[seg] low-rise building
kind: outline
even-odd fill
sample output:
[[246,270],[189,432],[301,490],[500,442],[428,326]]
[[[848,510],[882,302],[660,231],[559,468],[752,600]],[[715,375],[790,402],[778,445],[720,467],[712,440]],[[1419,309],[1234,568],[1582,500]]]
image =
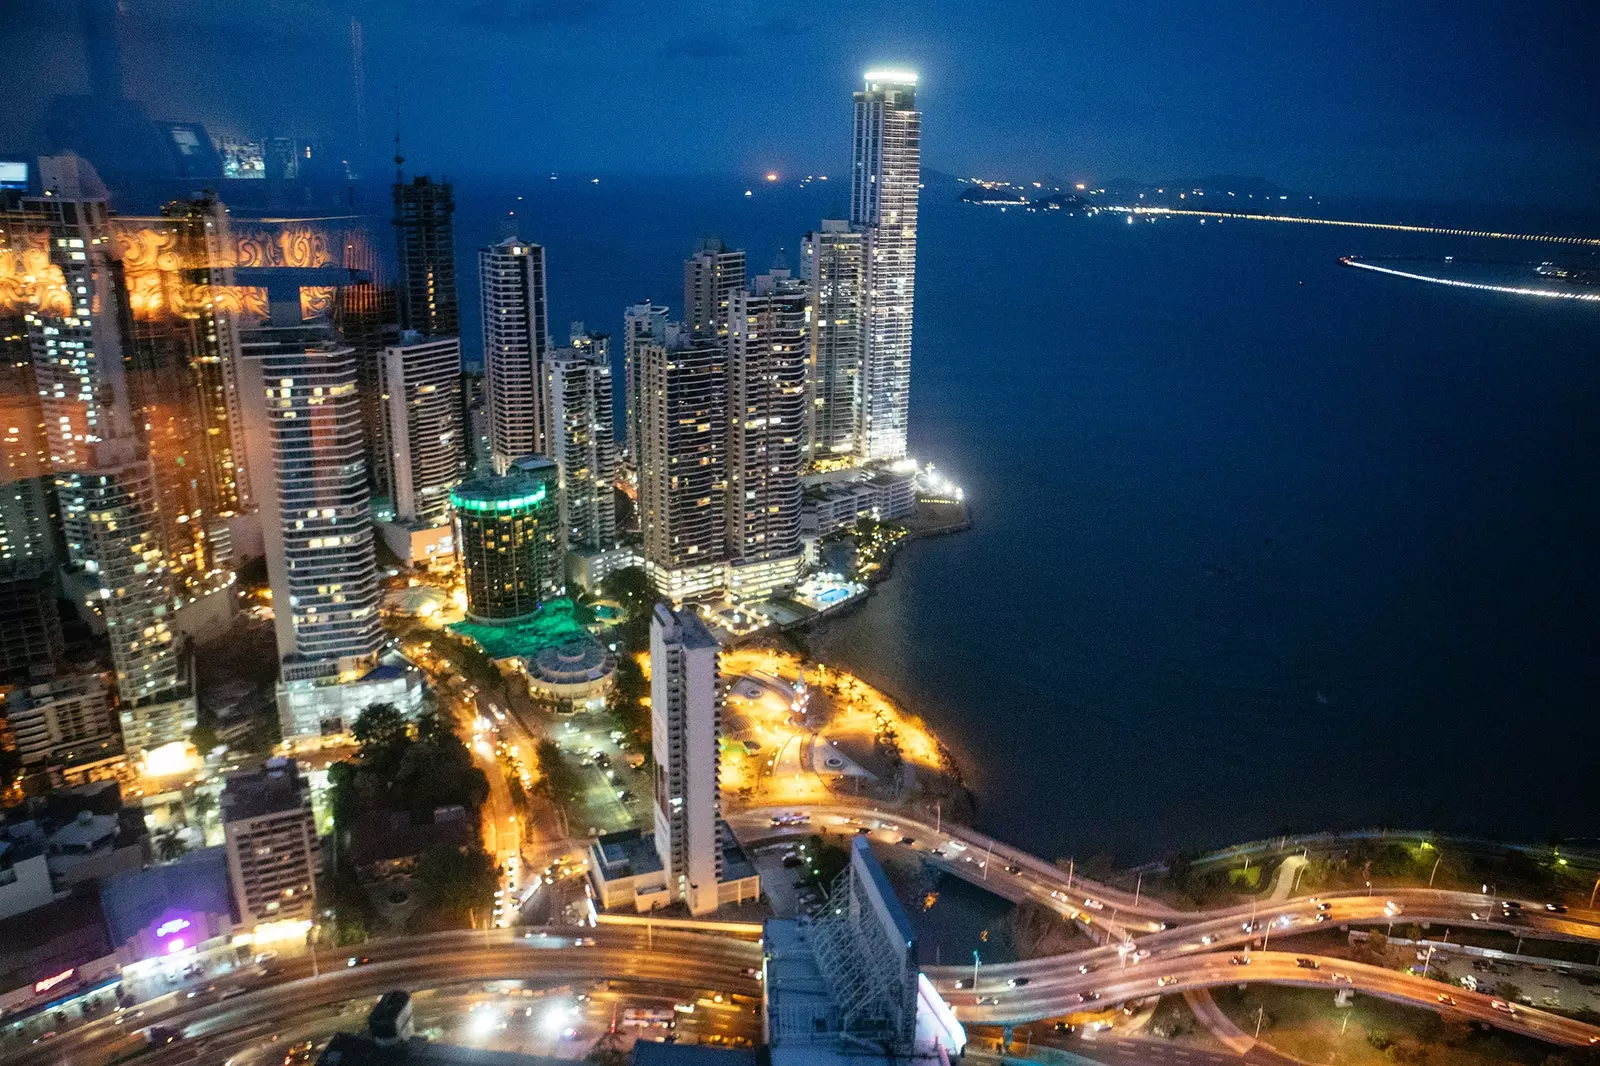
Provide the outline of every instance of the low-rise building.
[[421,709],[424,690],[420,673],[398,659],[380,663],[358,679],[341,682],[335,677],[315,677],[281,682],[277,689],[277,705],[284,741],[295,749],[315,747],[326,741],[344,743],[361,711],[375,703],[390,703],[410,717]]
[[65,765],[114,754],[121,750],[117,715],[113,709],[106,675],[95,673],[60,678],[14,690],[4,702],[4,714],[25,769],[45,765]]
[[348,855],[359,879],[365,882],[381,881],[389,877],[410,872],[419,858],[433,848],[442,846],[457,850],[465,849],[477,843],[477,828],[462,805],[453,805],[434,809],[428,821],[418,821],[412,811],[379,809],[364,811],[354,819],[349,836]]
[[82,892],[0,920],[0,1015],[12,1020],[60,1007],[83,996],[109,988],[120,980],[118,957],[114,951],[94,892]]
[[55,896],[42,842],[0,838],[0,920],[30,911],[50,903]]
[[850,528],[863,516],[880,521],[889,521],[909,515],[916,510],[917,494],[914,476],[881,470],[848,470],[805,477],[800,523],[802,534],[823,537]]
[[228,855],[225,846],[190,851],[175,862],[119,873],[105,879],[99,896],[110,939],[125,969],[180,955],[184,956],[230,945],[233,922],[229,888]]
[[260,769],[228,774],[220,800],[231,887],[243,929],[283,922],[304,922],[308,929],[314,906],[314,881],[320,858],[308,783],[292,760],[279,757],[268,760]]

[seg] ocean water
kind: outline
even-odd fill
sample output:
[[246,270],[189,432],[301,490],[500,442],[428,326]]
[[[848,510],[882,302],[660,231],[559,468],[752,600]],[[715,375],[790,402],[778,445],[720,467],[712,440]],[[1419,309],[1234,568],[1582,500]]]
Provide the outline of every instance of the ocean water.
[[[951,741],[979,797],[979,826],[1047,856],[1109,854],[1132,860],[1293,829],[1385,824],[1544,837],[1594,835],[1600,824],[1600,563],[1600,309],[1445,289],[1338,267],[1341,253],[1541,258],[1549,247],[1295,225],[1170,221],[1153,224],[1018,214],[956,204],[954,190],[930,187],[923,202],[913,380],[912,445],[965,487],[976,518],[971,532],[911,546],[866,606],[815,635],[815,648],[894,693]],[[457,231],[469,341],[476,327],[473,248],[498,237],[508,205],[517,208],[519,236],[548,246],[553,331],[563,338],[568,318],[617,332],[624,304],[648,298],[679,307],[681,259],[702,234],[750,247],[753,267],[794,249],[817,217],[839,214],[843,189],[730,186],[563,180],[463,198]],[[1423,210],[1388,206],[1384,217],[1430,221]]]

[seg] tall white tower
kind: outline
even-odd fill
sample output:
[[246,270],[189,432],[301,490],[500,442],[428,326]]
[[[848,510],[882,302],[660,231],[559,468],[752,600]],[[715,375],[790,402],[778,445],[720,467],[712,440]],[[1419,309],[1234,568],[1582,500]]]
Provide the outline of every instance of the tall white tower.
[[735,293],[730,316],[728,395],[729,420],[728,461],[727,553],[735,565],[799,556],[800,476],[804,460],[805,404],[809,336],[806,287],[783,269],[755,277],[751,291]]
[[552,402],[550,453],[560,471],[561,499],[561,526],[568,550],[602,550],[615,546],[616,528],[614,488],[616,472],[612,380],[608,337],[574,336],[573,347],[556,351],[549,361],[549,392]]
[[389,457],[387,465],[390,493],[398,520],[433,525],[447,524],[449,517],[449,491],[461,480],[466,464],[462,405],[460,401],[460,340],[454,337],[427,338],[408,330],[399,344],[385,347],[380,358],[383,399],[381,424]]
[[717,687],[720,645],[692,610],[675,611],[658,603],[651,623],[652,743],[655,767],[655,845],[666,875],[668,891],[674,899],[682,899],[694,916],[709,913],[718,907],[718,885],[722,872],[722,850],[718,830],[720,804],[718,791],[720,703]]
[[483,321],[484,367],[492,458],[496,473],[504,474],[515,460],[531,454],[546,454],[549,404],[545,386],[545,364],[549,350],[544,248],[512,237],[479,252]]
[[865,230],[867,254],[866,330],[863,357],[862,420],[863,434],[861,459],[890,461],[906,455],[911,361],[920,159],[920,113],[915,106],[916,74],[908,72],[874,71],[866,74],[866,88],[854,94],[851,221]]

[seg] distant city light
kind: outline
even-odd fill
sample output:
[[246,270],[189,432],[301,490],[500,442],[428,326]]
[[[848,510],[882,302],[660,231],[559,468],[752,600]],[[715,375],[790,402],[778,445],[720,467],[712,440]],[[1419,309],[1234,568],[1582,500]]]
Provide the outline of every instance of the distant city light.
[[776,182],[780,176],[776,172],[768,172],[765,177],[768,182]]

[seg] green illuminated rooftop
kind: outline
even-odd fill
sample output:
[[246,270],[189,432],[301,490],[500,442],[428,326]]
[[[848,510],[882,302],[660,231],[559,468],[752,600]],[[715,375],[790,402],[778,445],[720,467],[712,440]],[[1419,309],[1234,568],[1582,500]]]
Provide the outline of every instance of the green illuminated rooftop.
[[542,461],[538,467],[531,465],[515,468],[505,476],[483,475],[464,481],[450,492],[452,505],[459,511],[482,513],[515,512],[532,509],[544,502],[555,484],[556,470],[555,465]]
[[531,618],[504,625],[487,624],[467,621],[450,625],[451,630],[476,642],[491,659],[533,656],[545,648],[561,646],[578,639],[591,639],[586,628],[576,619],[574,602],[560,597],[545,603],[537,614]]

